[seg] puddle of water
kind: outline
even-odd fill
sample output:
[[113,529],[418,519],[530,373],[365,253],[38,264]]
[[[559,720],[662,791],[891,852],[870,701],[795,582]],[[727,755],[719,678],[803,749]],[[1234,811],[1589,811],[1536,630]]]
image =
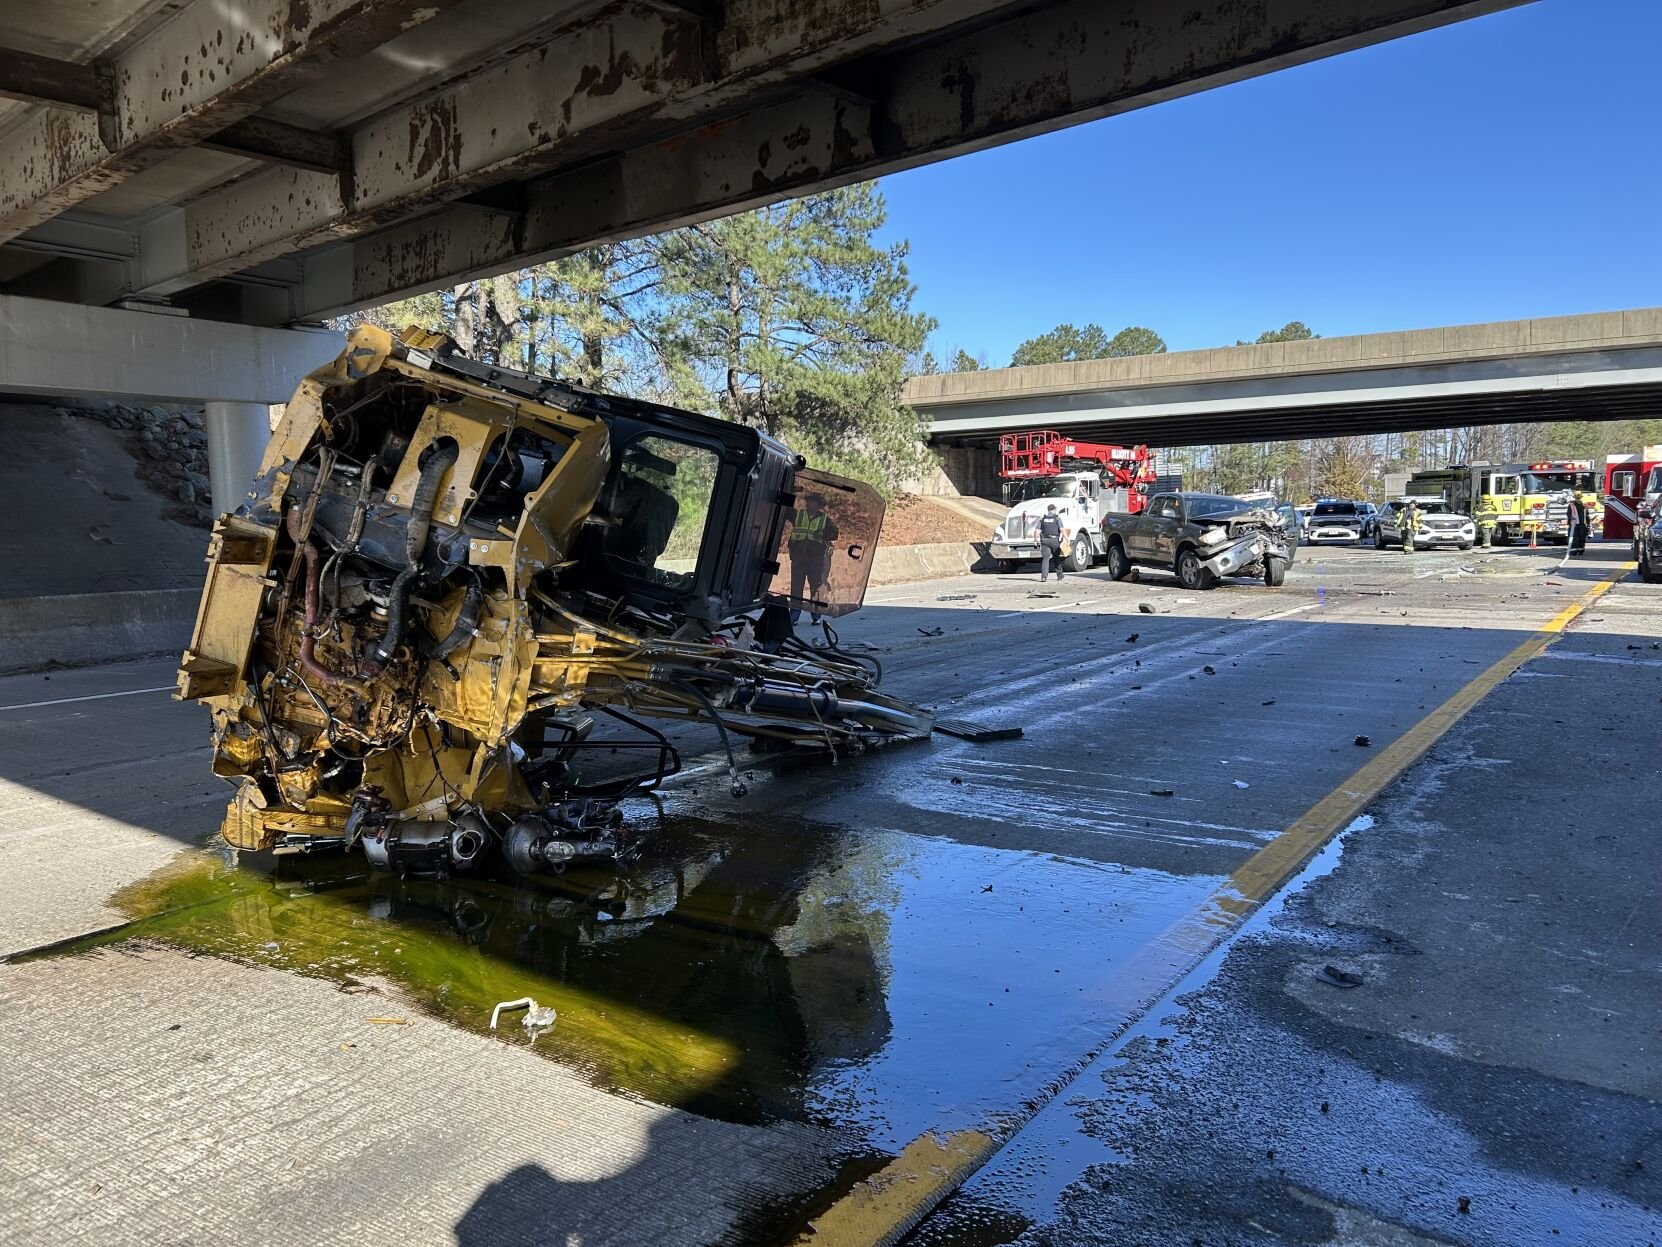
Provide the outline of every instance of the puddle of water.
[[988,1167],[970,1179],[918,1232],[919,1247],[966,1243],[989,1247],[1012,1242],[1028,1229],[1051,1221],[1067,1188],[1082,1178],[1091,1166],[1124,1162],[1125,1155],[1087,1130],[1081,1114],[1090,1108],[1101,1088],[1097,1077],[1125,1064],[1127,1048],[1135,1041],[1164,1043],[1176,1036],[1176,1016],[1165,1006],[1210,982],[1235,942],[1231,938],[1212,946],[1217,937],[1239,922],[1235,935],[1265,929],[1284,909],[1287,899],[1336,868],[1343,854],[1343,836],[1374,827],[1374,817],[1363,813],[1326,844],[1299,873],[1243,922],[1226,907],[1213,912],[1203,906],[1189,921],[1176,924],[1150,951],[1168,954],[1172,971],[1204,952],[1196,961],[1129,1025],[1082,1072],[1076,1084],[1083,1091],[1066,1090],[1028,1121]]

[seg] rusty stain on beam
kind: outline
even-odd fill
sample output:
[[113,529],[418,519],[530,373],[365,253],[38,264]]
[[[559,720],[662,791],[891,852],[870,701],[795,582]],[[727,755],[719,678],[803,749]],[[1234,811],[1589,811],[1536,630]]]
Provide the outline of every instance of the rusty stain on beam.
[[454,6],[460,0],[242,0],[232,12],[212,0],[195,0],[147,38],[99,68],[101,90],[98,115],[67,115],[51,110],[32,118],[0,142],[0,243],[221,131],[325,72],[331,63],[363,53]]
[[867,107],[862,95],[807,80],[808,93],[769,101],[754,111],[652,138],[616,156],[525,182],[526,206],[516,247],[481,259],[478,269],[421,270],[424,260],[458,253],[429,235],[468,228],[455,209],[399,228],[396,253],[351,244],[353,278],[351,292],[333,290],[328,304],[304,307],[308,317],[342,310],[575,251],[583,246],[702,220],[795,194],[812,192],[1098,116],[1109,115],[1415,30],[1510,6],[1513,0],[1452,3],[1433,0],[1359,0],[1343,15],[1317,0],[1260,17],[1258,26],[1242,26],[1242,5],[1223,0],[1177,12],[1163,0],[1134,0],[1109,10],[1092,0],[1070,0],[1005,24],[895,51],[854,81],[880,96]]
[[[233,187],[192,204],[188,271],[174,274],[154,287],[160,293],[224,276],[277,255],[390,226],[465,195],[628,148],[652,125],[683,126],[695,114],[754,94],[764,98],[799,68],[757,59],[730,77],[711,77],[723,64],[715,49],[755,48],[775,20],[771,5],[753,0],[692,0],[688,3],[615,0],[594,14],[592,24],[563,27],[550,41],[486,68],[422,102],[391,111],[354,130],[348,203],[336,213],[327,213],[328,194],[295,195],[271,174],[268,210],[249,226],[246,188]],[[892,30],[908,32],[1006,8],[1011,0],[909,0],[884,7],[844,0],[809,0],[811,39],[797,51],[805,65],[830,68],[855,49],[880,47]],[[843,92],[852,104],[864,104],[852,90]]]

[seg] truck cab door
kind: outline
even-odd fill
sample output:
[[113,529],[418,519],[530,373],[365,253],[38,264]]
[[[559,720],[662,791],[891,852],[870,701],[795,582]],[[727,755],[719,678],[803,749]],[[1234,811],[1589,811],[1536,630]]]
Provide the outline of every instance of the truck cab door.
[[1164,563],[1175,560],[1176,533],[1182,521],[1182,506],[1177,496],[1168,494],[1156,497],[1146,515],[1143,530],[1143,547],[1140,553],[1143,558]]

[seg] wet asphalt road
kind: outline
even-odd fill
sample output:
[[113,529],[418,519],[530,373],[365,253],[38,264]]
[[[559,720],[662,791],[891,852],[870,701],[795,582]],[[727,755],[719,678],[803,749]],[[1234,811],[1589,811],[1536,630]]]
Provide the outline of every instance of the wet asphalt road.
[[[1191,595],[1154,572],[1137,584],[1112,584],[1101,571],[1041,586],[1030,576],[986,576],[876,590],[861,613],[838,623],[844,641],[872,644],[890,672],[884,688],[956,716],[1023,727],[1022,740],[977,745],[944,737],[826,766],[747,767],[748,793],[735,799],[719,766],[638,807],[635,818],[659,831],[631,895],[604,905],[578,892],[540,906],[534,929],[505,901],[491,912],[494,960],[738,1043],[757,1068],[689,1091],[671,1069],[627,1086],[636,1093],[728,1122],[794,1121],[833,1130],[842,1154],[881,1158],[925,1131],[988,1125],[1040,1101],[1170,985],[1184,958],[1150,955],[1240,865],[1384,746],[1587,589],[1609,560],[1552,571],[1555,554],[1519,550],[1467,555],[1306,550],[1281,591],[1243,584]],[[225,791],[206,775],[204,717],[158,693],[107,696],[170,684],[167,663],[0,679],[1,946],[11,952],[121,921],[108,898],[214,830]],[[1078,1173],[1047,1161],[1021,1193],[976,1204],[977,1234],[1029,1225]],[[408,897],[369,883],[340,902],[444,940],[455,936],[411,912],[453,912],[453,898]],[[1101,1158],[1103,1144],[1078,1135],[1075,1154]],[[60,845],[72,836],[79,867],[65,871]],[[712,748],[712,736],[685,735],[689,753]],[[258,945],[230,950],[259,961]]]

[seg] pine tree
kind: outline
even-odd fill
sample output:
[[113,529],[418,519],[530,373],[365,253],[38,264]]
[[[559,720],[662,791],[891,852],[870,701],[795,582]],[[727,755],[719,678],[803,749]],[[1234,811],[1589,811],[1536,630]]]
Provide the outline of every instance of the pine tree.
[[660,240],[663,314],[658,333],[660,354],[678,400],[753,425],[811,455],[815,462],[886,484],[913,471],[921,457],[921,420],[898,401],[901,387],[935,321],[910,309],[915,290],[907,275],[905,243],[883,248],[873,237],[885,221],[884,201],[874,185],[867,184],[837,190],[676,231]]

